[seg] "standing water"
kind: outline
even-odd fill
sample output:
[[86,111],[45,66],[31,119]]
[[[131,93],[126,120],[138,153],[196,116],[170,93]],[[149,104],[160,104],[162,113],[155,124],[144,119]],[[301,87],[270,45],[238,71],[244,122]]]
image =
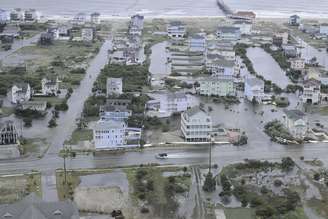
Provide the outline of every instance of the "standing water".
[[251,47],[247,49],[247,55],[253,64],[254,68],[257,73],[261,75],[267,80],[269,80],[276,84],[283,89],[284,88],[290,83],[290,81],[286,74],[280,67],[276,61],[271,57],[271,55],[266,52],[261,48],[255,47],[256,48]]

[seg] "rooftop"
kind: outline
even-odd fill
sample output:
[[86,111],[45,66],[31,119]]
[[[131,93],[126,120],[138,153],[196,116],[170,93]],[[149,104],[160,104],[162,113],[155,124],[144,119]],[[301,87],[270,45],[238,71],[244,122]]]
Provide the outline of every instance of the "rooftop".
[[22,83],[17,83],[13,84],[13,88],[15,86],[20,89],[22,89],[23,92],[26,92],[29,87],[29,84],[28,83],[20,82]]
[[264,82],[261,80],[257,78],[253,77],[249,78],[248,77],[245,81],[245,84],[249,84],[248,85],[253,87],[254,86],[264,86]]
[[31,219],[29,218],[38,219],[44,219],[48,218],[51,219],[55,218],[68,219],[79,219],[79,214],[77,208],[71,201],[53,202],[44,202],[38,197],[33,193],[26,197],[22,200],[13,204],[0,205],[0,218],[25,219]]
[[180,99],[187,98],[186,94],[182,92],[177,92],[173,93],[168,93],[167,96],[168,99]]
[[125,127],[126,126],[125,122],[121,121],[111,120],[99,120],[95,125],[95,130],[103,130],[116,129],[120,129]]
[[223,33],[234,33],[240,31],[240,28],[232,26],[220,26],[218,27],[218,31],[219,31]]
[[198,106],[194,106],[196,107],[193,107],[189,109],[185,112],[189,117],[191,117],[195,115],[200,113],[204,115],[205,116],[207,116],[207,112],[203,109],[202,109]]
[[180,21],[172,21],[172,23],[171,21],[169,25],[172,26],[184,26],[184,24]]

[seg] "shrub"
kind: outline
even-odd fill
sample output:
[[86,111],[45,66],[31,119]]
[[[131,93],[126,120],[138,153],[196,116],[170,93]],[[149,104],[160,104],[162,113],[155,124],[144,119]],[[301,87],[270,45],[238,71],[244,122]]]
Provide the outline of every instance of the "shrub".
[[50,128],[52,128],[57,126],[56,120],[57,119],[53,118],[49,121],[48,126]]
[[140,210],[141,213],[144,214],[149,213],[150,210],[148,208],[144,207],[143,206]]
[[283,185],[283,182],[281,180],[277,179],[275,180],[274,181],[274,186],[279,187]]
[[208,174],[206,176],[203,187],[203,190],[207,192],[211,192],[215,191],[216,187],[216,181],[211,172],[208,172]]
[[30,118],[24,118],[23,120],[25,128],[26,127],[31,127],[32,125],[32,119]]
[[284,157],[286,158],[282,158],[281,167],[284,171],[289,171],[293,169],[295,165],[295,162],[289,157]]
[[315,172],[313,176],[314,180],[319,181],[320,179],[320,174],[316,172],[316,174]]
[[63,103],[58,104],[55,106],[55,110],[60,111],[67,111],[69,107],[67,103],[66,102],[66,101],[61,102]]

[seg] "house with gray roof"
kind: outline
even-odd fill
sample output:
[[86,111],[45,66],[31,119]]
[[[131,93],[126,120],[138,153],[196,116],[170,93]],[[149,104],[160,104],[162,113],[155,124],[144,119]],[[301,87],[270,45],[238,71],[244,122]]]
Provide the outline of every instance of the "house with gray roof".
[[241,37],[241,31],[239,27],[229,26],[219,26],[217,30],[216,34],[219,39],[233,41],[238,41]]
[[293,15],[289,17],[289,25],[294,26],[299,26],[300,24],[301,18],[297,15]]
[[8,204],[0,205],[0,218],[11,219],[79,219],[79,213],[77,207],[73,202],[68,200],[64,201],[52,202],[45,202],[43,201],[33,193],[26,197],[22,200],[13,204]]
[[121,78],[107,78],[106,89],[107,87],[107,96],[118,95],[124,94],[123,93],[123,79]]
[[12,86],[10,94],[10,99],[13,104],[16,104],[25,102],[29,100],[30,100],[32,94],[30,85],[27,83],[16,83]]
[[7,121],[0,123],[0,145],[16,144],[18,140],[18,133],[15,125],[13,121],[7,120],[9,121]]
[[186,33],[186,25],[184,24],[180,21],[173,21],[172,23],[171,21],[167,27],[167,33],[170,38],[177,39],[181,39],[185,37]]
[[90,19],[91,23],[96,24],[100,24],[100,13],[99,12],[95,12],[90,15]]
[[160,93],[150,94],[148,95],[153,99],[149,101],[148,101],[146,105],[146,108],[150,111],[149,114],[151,116],[156,116],[161,118],[166,117],[168,117],[175,113],[180,113],[185,111],[190,107],[191,103],[190,97],[183,92],[172,92],[164,93],[158,92]]
[[126,145],[126,133],[127,125],[125,121],[111,120],[99,120],[96,124],[93,130],[93,139],[95,144],[95,148],[98,149],[111,149],[123,147]]
[[0,24],[8,23],[6,22],[9,20],[9,16],[7,11],[2,9],[0,9]]
[[137,15],[132,16],[130,21],[129,28],[129,34],[132,35],[137,35],[141,36],[142,34],[142,33],[144,26],[144,16],[140,15],[137,14]]
[[261,102],[263,97],[264,97],[264,81],[261,80],[255,77],[249,77],[245,79],[245,81],[244,96],[250,101],[251,101],[255,98],[256,101]]
[[213,130],[212,119],[210,115],[203,109],[198,106],[195,106],[182,113],[181,118],[181,131],[183,136],[186,141],[191,142],[207,142],[209,138],[209,137]]
[[206,48],[206,40],[205,36],[198,34],[195,35],[190,37],[189,36],[188,42],[189,46],[189,50],[192,52],[205,52]]
[[284,110],[285,115],[283,117],[283,123],[288,130],[293,136],[294,137],[298,139],[302,139],[305,137],[308,130],[308,120],[306,116],[306,114],[299,110],[293,109],[295,110]]

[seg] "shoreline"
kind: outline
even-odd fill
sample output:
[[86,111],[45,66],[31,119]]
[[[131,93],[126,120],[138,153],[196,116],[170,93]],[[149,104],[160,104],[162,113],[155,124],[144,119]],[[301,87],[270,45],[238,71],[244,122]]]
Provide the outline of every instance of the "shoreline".
[[[195,15],[165,15],[151,16],[143,15],[145,16],[145,20],[163,19],[165,20],[182,19],[223,19],[227,18],[228,20],[228,17],[224,15],[215,15],[211,16]],[[102,21],[125,20],[130,20],[131,16],[101,16],[100,19]],[[42,19],[49,20],[64,21],[68,21],[72,20],[74,16],[68,16],[63,17],[61,16],[43,16]],[[289,19],[288,15],[287,17],[279,17],[275,16],[269,17],[271,16],[266,16],[260,17],[262,16],[257,16],[255,20],[255,21],[276,20],[287,20]],[[317,16],[319,17],[314,16],[316,17],[303,17],[303,20],[310,20],[327,21],[328,19],[328,15],[327,17]]]

